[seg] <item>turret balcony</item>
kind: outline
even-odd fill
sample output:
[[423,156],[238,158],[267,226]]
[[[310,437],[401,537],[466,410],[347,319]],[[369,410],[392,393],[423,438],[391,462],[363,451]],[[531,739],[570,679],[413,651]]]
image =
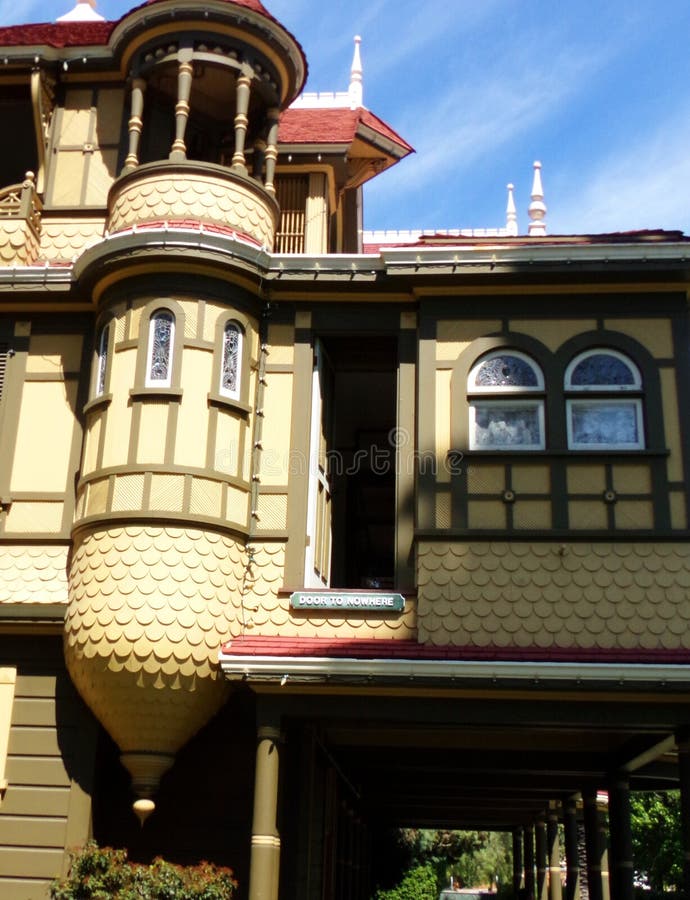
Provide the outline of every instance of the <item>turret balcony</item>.
[[31,265],[39,256],[42,203],[36,191],[33,173],[28,171],[23,182],[0,189],[0,265],[5,266]]
[[238,237],[248,239],[270,251],[273,247],[279,216],[278,204],[259,182],[243,173],[217,164],[187,160],[177,162],[165,161],[143,164],[123,174],[115,182],[109,192],[107,230],[111,233],[125,230],[150,223],[164,222],[172,225],[191,222],[211,225],[235,232]]

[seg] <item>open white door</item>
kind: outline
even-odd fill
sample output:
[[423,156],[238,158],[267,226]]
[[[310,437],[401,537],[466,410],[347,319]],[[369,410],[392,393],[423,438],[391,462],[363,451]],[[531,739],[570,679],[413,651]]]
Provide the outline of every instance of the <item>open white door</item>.
[[331,489],[328,470],[328,452],[332,426],[331,405],[333,386],[333,372],[322,344],[317,340],[315,345],[312,390],[309,472],[309,485],[304,583],[307,588],[327,588],[330,584],[331,562]]

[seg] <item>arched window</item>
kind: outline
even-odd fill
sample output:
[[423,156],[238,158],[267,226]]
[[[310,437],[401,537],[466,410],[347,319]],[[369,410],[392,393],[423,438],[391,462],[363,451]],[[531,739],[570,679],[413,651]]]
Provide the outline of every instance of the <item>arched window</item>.
[[243,333],[237,322],[229,321],[225,326],[223,333],[222,355],[219,391],[222,396],[234,399],[239,399],[241,382],[241,376]]
[[94,397],[100,397],[105,391],[108,360],[108,356],[110,325],[108,324],[101,329],[97,345],[97,354],[95,378],[94,391]]
[[544,449],[544,379],[540,367],[528,356],[518,351],[505,349],[491,352],[478,360],[469,373],[468,382],[470,450],[527,450]]
[[171,381],[175,332],[175,317],[169,310],[163,309],[155,312],[150,318],[145,387],[170,387]]
[[642,380],[638,367],[626,356],[615,349],[597,348],[578,354],[566,368],[564,385],[566,397],[568,444],[570,449],[644,449],[644,432],[642,408]]

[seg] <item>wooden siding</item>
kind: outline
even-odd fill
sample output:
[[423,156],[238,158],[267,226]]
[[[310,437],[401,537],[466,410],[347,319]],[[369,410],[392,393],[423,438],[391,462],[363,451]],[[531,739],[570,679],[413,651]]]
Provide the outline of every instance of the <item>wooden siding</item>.
[[35,639],[0,637],[0,664],[17,666],[17,677],[10,732],[7,766],[8,787],[0,806],[0,896],[5,900],[41,900],[48,897],[50,881],[64,872],[66,849],[84,842],[90,835],[90,791],[96,729],[94,721],[79,699],[64,669],[60,638]]

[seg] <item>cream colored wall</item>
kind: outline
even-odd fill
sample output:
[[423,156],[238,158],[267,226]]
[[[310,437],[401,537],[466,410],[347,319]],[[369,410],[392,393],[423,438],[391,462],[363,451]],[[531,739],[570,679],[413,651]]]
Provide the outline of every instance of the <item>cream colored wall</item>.
[[[260,465],[261,485],[287,485],[290,460],[290,436],[292,393],[293,378],[292,373],[278,373],[272,372],[266,376],[266,385],[263,400],[264,417],[262,431],[262,442],[263,448]],[[308,403],[308,397],[303,401]]]
[[[234,311],[225,304],[167,292],[163,298],[145,293],[127,307],[121,303],[111,307],[111,330],[115,337],[114,352],[109,353],[106,395],[88,408],[82,473],[89,483],[81,488],[77,519],[145,512],[233,525],[244,529],[248,528],[254,419],[253,412],[257,382],[255,359],[259,349],[255,323],[248,322],[245,338],[248,352],[243,361],[247,388],[238,405],[219,396],[220,339],[223,323]],[[180,363],[179,384],[173,380],[172,393],[149,391],[144,384],[149,314],[159,300],[169,301],[185,315],[177,318],[175,358]],[[100,474],[103,469],[110,470],[107,477]],[[235,312],[243,323],[247,317]]]
[[67,88],[62,106],[56,118],[58,124],[47,202],[48,206],[78,206],[83,205],[105,207],[109,190],[117,174],[116,170],[124,105],[124,89],[117,87],[102,87],[94,89],[74,86]]
[[65,334],[43,335],[35,334],[30,337],[25,380],[21,389],[15,447],[10,469],[9,490],[12,502],[5,516],[4,531],[6,537],[24,534],[60,534],[63,530],[64,508],[67,499],[72,500],[72,466],[75,443],[78,439],[77,398],[83,339],[81,335]]

